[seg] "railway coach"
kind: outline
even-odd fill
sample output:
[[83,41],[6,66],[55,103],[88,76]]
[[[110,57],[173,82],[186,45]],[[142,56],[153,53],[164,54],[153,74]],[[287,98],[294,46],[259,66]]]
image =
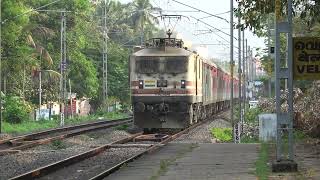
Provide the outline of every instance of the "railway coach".
[[[225,108],[229,105],[230,97],[230,86],[231,78],[230,74],[212,62],[201,57],[200,55],[185,48],[182,40],[171,38],[153,38],[148,42],[144,48],[139,47],[135,47],[134,52],[130,57],[130,63],[129,63],[131,95],[134,112],[134,124],[145,129],[155,129],[168,128],[181,129],[186,127],[208,117]],[[239,85],[238,79],[234,78],[234,98],[237,98],[238,85]]]

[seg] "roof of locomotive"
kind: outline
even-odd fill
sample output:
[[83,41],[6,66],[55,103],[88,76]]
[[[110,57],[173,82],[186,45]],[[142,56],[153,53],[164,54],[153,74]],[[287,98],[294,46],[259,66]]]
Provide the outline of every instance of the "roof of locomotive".
[[150,47],[152,48],[148,48],[142,49],[132,54],[134,56],[185,56],[187,57],[193,54],[191,51],[186,50],[182,48],[172,47],[166,47],[165,50],[161,49],[162,48],[158,48]]
[[188,57],[188,56],[192,55],[192,52],[188,50],[183,47],[183,42],[181,39],[171,38],[152,38],[145,43],[146,47],[132,54],[134,56],[184,56]]

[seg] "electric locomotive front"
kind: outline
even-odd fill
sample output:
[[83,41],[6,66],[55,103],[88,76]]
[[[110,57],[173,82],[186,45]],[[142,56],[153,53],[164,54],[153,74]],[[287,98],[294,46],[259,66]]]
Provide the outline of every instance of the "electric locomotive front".
[[146,48],[136,51],[130,58],[130,76],[132,101],[134,109],[134,124],[141,128],[148,129],[157,128],[155,129],[166,128],[184,128],[191,124],[193,119],[192,108],[192,104],[200,101],[201,99],[196,91],[196,77],[195,73],[196,55],[190,51],[183,48],[183,41],[172,38],[154,38],[151,43],[146,44]]

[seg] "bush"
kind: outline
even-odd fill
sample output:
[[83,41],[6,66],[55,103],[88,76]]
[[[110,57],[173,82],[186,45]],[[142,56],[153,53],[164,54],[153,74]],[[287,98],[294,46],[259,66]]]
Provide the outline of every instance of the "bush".
[[247,122],[254,123],[258,123],[258,115],[262,113],[262,110],[259,108],[247,108],[245,115],[245,121]]
[[13,96],[6,96],[5,99],[4,110],[3,114],[4,118],[5,121],[11,123],[21,123],[21,122],[29,119],[29,114],[31,110],[31,106],[21,100],[19,97]]
[[217,139],[222,142],[231,142],[232,140],[232,129],[230,128],[212,128],[211,130],[211,134]]

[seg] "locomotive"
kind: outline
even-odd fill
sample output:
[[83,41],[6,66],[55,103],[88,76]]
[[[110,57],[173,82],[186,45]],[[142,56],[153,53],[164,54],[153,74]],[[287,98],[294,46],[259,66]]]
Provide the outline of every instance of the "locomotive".
[[[144,48],[136,46],[133,53],[130,57],[129,64],[130,80],[131,98],[133,107],[134,121],[135,125],[146,130],[155,129],[182,129],[209,117],[229,106],[230,96],[230,87],[231,75],[211,61],[201,57],[197,52],[192,51],[185,47],[183,40],[169,37],[170,38],[153,38],[146,43]],[[234,98],[237,98],[239,82],[237,78],[234,78]]]

